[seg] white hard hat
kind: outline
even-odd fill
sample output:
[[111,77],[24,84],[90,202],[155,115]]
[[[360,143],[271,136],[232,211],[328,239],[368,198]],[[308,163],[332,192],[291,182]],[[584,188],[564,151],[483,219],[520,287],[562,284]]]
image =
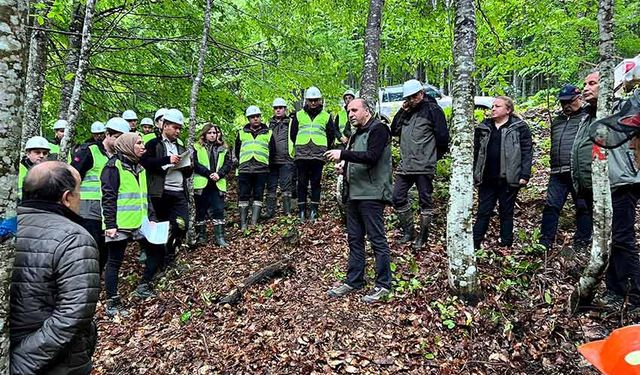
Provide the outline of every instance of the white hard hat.
[[110,129],[124,134],[130,132],[130,127],[127,121],[120,117],[114,117],[110,119],[109,119],[105,125],[107,129]]
[[181,111],[172,108],[167,110],[164,115],[163,118],[165,122],[171,122],[180,125],[184,125],[184,117]]
[[140,125],[153,125],[153,120],[150,118],[146,117],[141,120]]
[[312,86],[308,88],[305,93],[305,99],[318,99],[322,98],[322,95],[320,91],[317,87],[313,86]]
[[63,119],[58,119],[53,125],[53,129],[55,130],[62,129],[66,129],[66,128],[68,125],[68,121],[67,121]]
[[167,111],[169,109],[167,108],[161,108],[156,111],[154,116],[154,120],[156,120],[160,117],[163,117]]
[[96,134],[100,133],[104,133],[106,128],[105,127],[104,123],[103,123],[99,121],[96,121],[91,124],[91,133]]
[[404,99],[423,90],[423,86],[419,81],[415,79],[412,79],[405,82],[404,81],[403,88],[403,99]]
[[258,106],[252,105],[247,108],[245,113],[246,117],[252,116],[255,115],[261,115],[261,111]]
[[44,137],[39,136],[35,136],[26,141],[25,150],[38,149],[44,149],[49,150],[51,149],[49,143]]
[[353,90],[351,89],[349,89],[345,91],[342,96],[344,99],[344,96],[350,95],[354,97],[354,99],[356,95],[355,94]]
[[128,121],[133,120],[137,120],[137,114],[132,110],[125,110],[122,114],[122,118],[123,118]]
[[286,101],[282,98],[276,98],[273,102],[272,107],[287,107],[287,105]]

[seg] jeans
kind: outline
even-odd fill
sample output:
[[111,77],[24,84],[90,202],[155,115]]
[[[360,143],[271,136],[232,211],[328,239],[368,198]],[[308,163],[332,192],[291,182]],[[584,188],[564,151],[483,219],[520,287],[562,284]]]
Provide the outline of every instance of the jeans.
[[99,253],[99,265],[100,273],[102,273],[105,267],[107,260],[108,256],[108,252],[105,243],[104,231],[102,228],[102,222],[99,220],[85,219],[84,217],[82,220],[82,225],[96,241]]
[[267,183],[267,195],[273,197],[277,197],[277,188],[279,184],[281,191],[284,194],[290,195],[292,190],[292,177],[294,166],[293,164],[279,164],[275,165],[271,165]]
[[619,187],[612,190],[612,206],[613,210],[611,251],[605,279],[607,289],[621,296],[629,295],[630,302],[640,306],[640,259],[638,250],[636,246],[634,224],[635,226],[636,207],[640,197],[640,184]]
[[540,243],[544,245],[548,248],[552,245],[555,239],[560,213],[566,201],[570,193],[574,203],[576,214],[576,230],[574,234],[574,244],[581,245],[588,245],[590,241],[592,230],[592,207],[587,200],[578,197],[576,192],[573,187],[571,172],[566,173],[552,174],[550,178],[547,190],[547,196],[542,218]]
[[239,192],[238,197],[239,201],[245,202],[254,201],[262,202],[264,193],[265,186],[268,176],[268,171],[263,173],[239,173],[237,178]]
[[348,262],[347,277],[346,283],[353,288],[359,289],[364,286],[365,264],[366,257],[365,250],[365,233],[374,252],[376,267],[376,286],[391,289],[390,249],[387,242],[384,221],[384,205],[381,201],[369,200],[356,201],[351,199],[347,204],[347,229],[349,249],[350,249]]
[[421,209],[433,209],[433,201],[432,197],[433,193],[433,176],[425,174],[407,175],[397,174],[395,182],[392,196],[393,208],[398,209],[409,206],[408,192],[415,182],[419,195],[419,204]]
[[164,190],[161,198],[153,197],[151,199],[158,221],[169,221],[171,230],[169,236],[166,249],[166,264],[171,264],[175,259],[176,250],[181,244],[187,231],[189,215],[188,208],[188,202],[184,191],[174,191]]
[[473,233],[474,245],[477,249],[483,240],[489,226],[490,219],[497,202],[500,222],[500,238],[502,246],[511,246],[513,242],[513,216],[516,199],[519,187],[509,186],[505,179],[496,180],[494,179],[482,183],[478,188],[478,205],[476,221],[473,227]]
[[203,189],[201,194],[194,194],[195,205],[196,209],[196,221],[201,222],[206,220],[208,213],[214,221],[223,221],[224,219],[225,198],[224,193],[219,190],[215,184],[209,184]]
[[[108,242],[106,245],[108,252],[108,258],[104,275],[107,299],[118,295],[118,276],[120,268],[124,258],[126,248],[130,240],[126,240]],[[147,255],[142,281],[146,283],[150,282],[158,269],[162,264],[164,256],[164,246],[151,244],[144,239],[138,242],[140,246],[145,248]]]
[[320,160],[296,160],[297,176],[298,180],[297,189],[297,198],[300,205],[306,203],[309,183],[311,186],[311,191],[310,198],[312,203],[319,203],[321,195],[321,185],[322,173],[324,165],[324,162]]

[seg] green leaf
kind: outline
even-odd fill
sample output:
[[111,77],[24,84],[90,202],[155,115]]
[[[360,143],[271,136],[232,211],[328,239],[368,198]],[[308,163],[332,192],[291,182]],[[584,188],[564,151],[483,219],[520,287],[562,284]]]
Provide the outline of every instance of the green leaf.
[[45,20],[43,16],[38,14],[37,16],[36,14],[36,18],[37,22],[40,26],[44,25]]
[[552,299],[550,294],[549,291],[545,291],[544,295],[544,299],[547,304],[552,304]]
[[454,322],[451,320],[446,320],[441,323],[449,329],[453,329],[455,326],[455,322]]
[[190,311],[186,311],[181,314],[180,319],[181,323],[184,324],[189,321],[192,315],[192,312]]
[[75,77],[75,73],[71,72],[67,73],[64,77],[65,82],[66,81],[70,81],[74,79]]

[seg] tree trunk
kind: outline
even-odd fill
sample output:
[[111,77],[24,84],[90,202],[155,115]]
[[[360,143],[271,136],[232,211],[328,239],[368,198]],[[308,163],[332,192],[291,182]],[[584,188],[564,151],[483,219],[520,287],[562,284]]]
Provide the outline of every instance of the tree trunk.
[[[570,308],[574,311],[581,305],[589,304],[593,298],[595,290],[608,263],[611,237],[612,207],[607,157],[607,150],[594,144],[592,153],[594,157],[592,161],[593,215],[593,233],[590,259],[570,299]],[[613,14],[614,4],[613,0],[599,0],[598,16],[599,30],[599,49],[600,59],[599,70],[600,74],[598,104],[596,117],[599,119],[607,116],[612,112],[615,59],[614,61],[615,50],[613,39]]]
[[365,47],[364,54],[363,72],[361,82],[360,96],[366,100],[372,108],[376,108],[378,100],[378,70],[380,43],[382,13],[384,5],[384,0],[370,0],[370,7],[365,32],[364,43]]
[[80,108],[81,94],[88,68],[89,58],[89,51],[91,32],[91,24],[96,0],[87,0],[86,4],[84,22],[82,32],[82,41],[78,61],[78,65],[75,73],[73,90],[67,112],[67,117],[68,125],[63,138],[60,143],[60,152],[58,156],[59,160],[66,162],[70,150],[76,133],[76,123]]
[[28,63],[26,75],[24,113],[22,128],[22,138],[21,149],[23,149],[25,141],[34,136],[41,134],[41,115],[42,101],[44,92],[45,74],[47,62],[48,36],[47,32],[38,28],[48,29],[50,24],[47,14],[51,7],[51,2],[47,1],[44,8],[40,9],[34,9],[35,15],[31,24],[34,27],[30,34]]
[[474,0],[455,0],[456,14],[454,34],[454,60],[453,111],[452,172],[447,220],[447,245],[449,285],[454,292],[472,299],[477,297],[479,290],[477,278],[477,269],[472,236],[473,170],[474,104],[473,100],[476,44],[477,40],[475,10]]
[[0,155],[0,223],[0,375],[10,374],[9,361],[9,290],[15,250],[15,236],[17,228],[16,210],[18,166],[20,154],[20,150],[16,145],[20,143],[23,112],[25,67],[28,46],[24,27],[27,21],[28,3],[23,0],[0,0],[0,64]]
[[[195,142],[197,122],[196,113],[198,96],[202,81],[206,57],[208,49],[208,39],[210,27],[211,11],[211,0],[206,0],[206,7],[204,17],[204,22],[202,38],[200,47],[198,65],[196,75],[193,81],[191,92],[190,107],[189,135],[187,145],[190,150]],[[188,185],[188,195],[190,203],[189,217],[191,223],[195,223],[195,208],[193,184],[193,178],[190,178]],[[188,232],[188,238],[187,243],[191,244],[195,243],[195,225],[191,225]],[[191,156],[196,157],[195,154]]]
[[75,74],[77,69],[82,42],[81,33],[83,28],[84,12],[84,8],[79,1],[74,1],[74,13],[69,27],[68,46],[68,50],[65,62],[65,66],[60,101],[58,118],[63,119],[67,119],[67,113],[73,90]]

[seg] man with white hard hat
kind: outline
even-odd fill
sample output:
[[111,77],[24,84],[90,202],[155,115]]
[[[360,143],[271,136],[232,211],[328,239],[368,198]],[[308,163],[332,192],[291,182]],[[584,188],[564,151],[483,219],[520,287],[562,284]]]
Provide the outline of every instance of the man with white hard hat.
[[[322,95],[318,87],[312,86],[305,91],[305,103],[302,109],[296,112],[291,125],[291,134],[295,147],[295,160],[297,171],[297,194],[300,220],[304,221],[306,217],[313,222],[317,218],[320,200],[322,171],[325,161],[324,154],[333,144],[335,137],[334,125],[330,115],[323,107]],[[306,216],[308,188],[311,184],[311,190],[308,216]]]
[[99,121],[96,121],[91,124],[90,132],[91,130],[91,142],[101,142],[105,137],[105,133],[106,129],[105,124]]
[[448,150],[449,134],[444,113],[435,100],[430,96],[425,94],[422,83],[412,78],[403,84],[403,94],[404,102],[402,107],[394,117],[391,126],[392,136],[399,136],[401,160],[396,172],[396,176],[392,198],[393,205],[404,233],[399,243],[407,243],[416,237],[414,228],[413,213],[408,195],[409,189],[415,184],[418,190],[420,211],[420,233],[413,245],[414,249],[420,249],[427,241],[430,225],[433,218],[433,178],[435,173],[436,163]]
[[351,89],[347,89],[343,94],[343,99],[344,105],[342,109],[336,115],[334,119],[334,124],[336,132],[336,139],[339,140],[342,149],[348,142],[349,138],[351,135],[351,126],[349,122],[348,115],[346,110],[350,102],[355,98],[355,92]]
[[151,133],[145,134],[144,133],[142,137],[145,144],[149,142],[149,141],[153,139],[161,136],[163,124],[163,117],[168,109],[166,108],[159,108],[155,113],[153,118],[153,122],[155,126],[154,130]]
[[235,156],[239,163],[238,168],[238,188],[240,223],[242,231],[247,230],[249,203],[253,201],[251,216],[251,224],[255,225],[260,217],[265,185],[268,177],[270,161],[275,153],[275,146],[271,130],[261,120],[261,111],[257,106],[253,105],[248,107],[245,112],[248,122],[237,134],[234,150]]
[[132,110],[125,110],[122,114],[122,118],[126,120],[129,123],[130,127],[130,131],[133,132],[137,131],[137,119],[138,121],[137,114]]
[[21,160],[19,165],[18,188],[18,196],[20,200],[22,196],[22,188],[24,180],[29,169],[35,165],[47,160],[50,152],[50,143],[43,137],[39,136],[35,136],[26,141],[25,147],[25,155]]
[[[178,138],[184,124],[184,115],[177,109],[169,109],[163,114],[162,131],[161,135],[148,141],[145,146],[146,150],[139,162],[147,170],[147,190],[159,221],[169,221],[171,226],[170,234],[167,245],[167,252],[165,262],[167,266],[173,266],[177,249],[181,245],[187,230],[189,215],[187,193],[187,181],[193,172],[193,160],[186,166],[178,168],[177,166],[182,160],[181,156],[186,150]],[[188,154],[186,157],[191,158]]]
[[67,121],[63,119],[58,119],[60,120],[55,121],[53,125],[54,137],[52,141],[49,141],[50,151],[49,156],[49,160],[57,160],[57,156],[60,151],[60,143],[64,135],[66,129],[68,125]]
[[143,136],[149,134],[154,134],[154,124],[152,119],[150,118],[146,117],[142,119],[140,123],[142,128],[142,132]]
[[[82,225],[91,235],[98,244],[100,272],[104,269],[108,255],[105,245],[104,232],[102,226],[101,186],[100,179],[102,171],[105,166],[114,153],[113,146],[117,138],[130,131],[129,123],[121,117],[115,117],[108,120],[106,125],[99,123],[103,128],[104,138],[99,142],[91,142],[85,143],[78,148],[72,158],[71,164],[79,173],[81,178],[80,193],[80,209],[79,214],[82,218]],[[97,130],[92,126],[92,131]]]
[[292,178],[294,166],[293,158],[294,154],[294,146],[290,131],[291,117],[287,115],[287,102],[282,98],[276,98],[273,102],[273,115],[269,121],[269,128],[272,132],[275,146],[275,151],[269,167],[269,175],[267,183],[266,211],[265,218],[270,218],[275,215],[277,208],[277,187],[280,185],[284,215],[289,215],[291,211],[292,187]]

